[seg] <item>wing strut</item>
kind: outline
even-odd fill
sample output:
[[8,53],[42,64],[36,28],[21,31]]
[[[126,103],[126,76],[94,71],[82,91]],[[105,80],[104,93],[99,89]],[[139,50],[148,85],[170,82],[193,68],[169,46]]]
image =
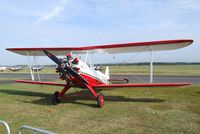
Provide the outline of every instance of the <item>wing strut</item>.
[[31,61],[30,52],[27,52],[28,61],[30,73],[31,73],[31,77],[32,81],[35,81],[35,73],[33,69],[32,70],[32,65],[35,66],[36,66],[37,75],[38,77],[38,81],[41,81],[38,67],[39,66],[36,55],[33,56],[33,64],[31,64]]
[[34,80],[34,73],[32,69],[30,58],[30,54],[31,53],[27,52],[28,60],[29,67],[31,74],[31,78],[33,82]]
[[87,51],[85,58],[85,63],[87,63],[88,53],[90,52]]
[[34,61],[36,65],[36,68],[38,77],[38,81],[42,81],[40,79],[39,68],[38,70],[39,66],[36,56],[32,57],[34,58]]
[[150,84],[153,83],[153,49],[154,48],[150,47]]

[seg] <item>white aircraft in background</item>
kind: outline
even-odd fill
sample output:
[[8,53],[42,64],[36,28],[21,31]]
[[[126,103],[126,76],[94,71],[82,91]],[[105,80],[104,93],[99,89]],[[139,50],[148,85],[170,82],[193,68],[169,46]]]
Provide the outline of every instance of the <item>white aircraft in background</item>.
[[12,72],[22,70],[22,67],[20,66],[12,66],[14,67],[10,67],[9,70],[14,71]]
[[0,67],[0,71],[2,72],[8,68],[6,67]]
[[30,68],[34,71],[39,71],[43,69],[43,67],[41,66],[37,66]]

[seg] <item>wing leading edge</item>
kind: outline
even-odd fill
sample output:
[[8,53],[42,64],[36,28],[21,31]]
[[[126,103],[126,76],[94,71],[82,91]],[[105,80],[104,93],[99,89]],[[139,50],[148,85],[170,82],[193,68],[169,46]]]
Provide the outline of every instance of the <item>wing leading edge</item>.
[[91,51],[95,52],[112,54],[115,53],[124,53],[137,52],[141,52],[153,50],[154,51],[171,50],[180,48],[185,47],[189,45],[193,42],[193,40],[187,39],[182,39],[178,40],[167,40],[157,41],[141,42],[123,43],[119,44],[99,45],[94,46],[74,47],[61,47],[47,48],[49,47],[41,48],[7,48],[6,50],[22,55],[27,56],[27,55],[32,56],[46,56],[43,52],[43,50],[46,50],[55,55],[66,55],[64,54],[69,53],[72,51],[80,52],[82,53],[86,53],[87,51]]

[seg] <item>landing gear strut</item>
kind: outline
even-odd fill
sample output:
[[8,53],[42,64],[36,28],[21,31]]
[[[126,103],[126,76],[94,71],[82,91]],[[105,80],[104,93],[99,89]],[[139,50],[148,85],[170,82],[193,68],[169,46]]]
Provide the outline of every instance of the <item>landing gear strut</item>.
[[60,93],[57,91],[53,94],[52,99],[52,104],[55,105],[59,104],[61,101],[59,95]]
[[103,94],[101,94],[97,95],[93,88],[89,85],[87,84],[84,85],[88,88],[88,89],[93,95],[95,97],[99,108],[102,108],[104,104],[104,98]]

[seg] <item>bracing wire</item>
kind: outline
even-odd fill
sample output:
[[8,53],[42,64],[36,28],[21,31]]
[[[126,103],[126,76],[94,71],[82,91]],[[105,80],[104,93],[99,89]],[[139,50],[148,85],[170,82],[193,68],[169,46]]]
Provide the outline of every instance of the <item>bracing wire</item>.
[[[139,55],[146,49],[150,46],[147,46],[143,48],[139,51],[134,54],[129,58],[125,60],[122,61],[125,61],[125,63],[129,62],[135,58]],[[140,77],[135,74],[133,74],[133,78],[134,77],[137,79],[142,81],[143,82],[148,82],[146,81]]]
[[147,48],[149,47],[147,46],[145,47],[139,51],[137,52],[129,58],[123,61],[125,61],[125,63],[129,61],[129,62],[135,58],[139,55]]

